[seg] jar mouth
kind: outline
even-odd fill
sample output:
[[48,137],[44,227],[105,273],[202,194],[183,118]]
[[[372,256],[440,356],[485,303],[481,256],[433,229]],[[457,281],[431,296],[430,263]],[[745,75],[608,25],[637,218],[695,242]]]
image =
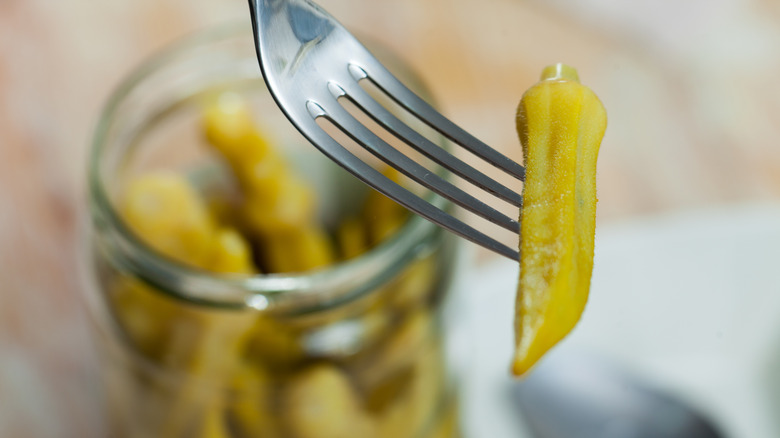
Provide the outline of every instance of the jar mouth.
[[[195,304],[227,309],[253,309],[258,311],[294,313],[299,314],[328,309],[372,290],[376,284],[396,274],[412,260],[425,254],[443,231],[431,222],[412,214],[398,230],[382,242],[355,258],[339,262],[321,269],[298,273],[247,274],[224,274],[211,272],[176,261],[156,251],[132,231],[114,205],[107,189],[106,174],[102,169],[104,153],[110,140],[110,132],[121,106],[136,88],[152,75],[182,55],[206,44],[243,36],[251,39],[250,29],[242,23],[228,23],[223,25],[187,36],[149,58],[127,76],[110,96],[101,113],[92,141],[88,167],[88,187],[93,226],[105,239],[95,242],[95,248],[112,253],[111,263],[117,264],[121,270],[130,272],[144,282],[175,298]],[[402,62],[405,75],[415,82],[414,86],[430,101],[430,94],[417,76]],[[430,194],[427,199],[441,208],[446,208],[447,202],[436,194]]]

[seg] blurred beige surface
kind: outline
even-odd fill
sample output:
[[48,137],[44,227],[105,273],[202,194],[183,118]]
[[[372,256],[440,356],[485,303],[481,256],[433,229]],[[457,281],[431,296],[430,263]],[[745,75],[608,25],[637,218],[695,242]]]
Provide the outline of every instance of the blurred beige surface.
[[[780,199],[780,85],[780,6],[771,0],[698,0],[681,4],[672,0],[623,2],[611,0],[564,1],[474,0],[364,0],[323,0],[321,4],[350,28],[379,39],[404,55],[427,80],[445,113],[486,142],[511,154],[520,154],[514,131],[514,109],[524,89],[531,85],[544,65],[562,60],[579,68],[580,76],[604,100],[610,119],[599,162],[599,226],[646,214],[755,200]],[[244,0],[138,0],[133,2],[72,0],[1,0],[0,11],[0,437],[103,436],[78,275],[79,233],[84,221],[84,169],[91,132],[102,103],[123,75],[151,52],[192,31],[230,19],[249,20]]]

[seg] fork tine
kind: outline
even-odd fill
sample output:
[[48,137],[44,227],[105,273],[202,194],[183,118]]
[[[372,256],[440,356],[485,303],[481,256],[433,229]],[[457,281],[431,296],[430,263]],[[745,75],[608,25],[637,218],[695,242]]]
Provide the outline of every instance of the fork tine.
[[318,105],[310,101],[307,105],[310,114],[299,114],[291,120],[303,135],[326,155],[362,181],[399,203],[408,209],[438,225],[468,240],[515,261],[519,259],[519,251],[499,242],[459,220],[404,188],[387,177],[357,157],[341,145],[323,130],[314,120],[318,117],[327,117],[326,112]]
[[457,187],[408,157],[380,138],[337,103],[333,108],[328,108],[324,116],[351,138],[382,160],[424,186],[447,199],[500,226],[517,234],[520,230],[519,223]]
[[437,131],[452,141],[460,145],[497,168],[501,169],[520,180],[525,180],[525,168],[487,145],[458,126],[442,115],[426,102],[409,89],[372,56],[368,54],[371,61],[364,66],[351,65],[349,71],[356,80],[365,79],[369,80],[389,97]]
[[470,182],[517,207],[522,206],[522,196],[503,185],[454,156],[438,145],[429,140],[400,120],[355,83],[353,86],[349,87],[345,96],[375,121],[404,142],[429,158]]

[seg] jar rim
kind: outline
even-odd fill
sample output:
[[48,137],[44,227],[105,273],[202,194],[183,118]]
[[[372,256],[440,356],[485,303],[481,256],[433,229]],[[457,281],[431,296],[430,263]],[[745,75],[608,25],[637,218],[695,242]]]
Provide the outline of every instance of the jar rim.
[[[107,191],[101,169],[101,159],[109,141],[109,131],[123,102],[145,80],[180,56],[205,45],[244,35],[251,35],[243,24],[234,22],[195,32],[176,41],[145,60],[121,81],[109,97],[101,112],[92,138],[88,167],[89,206],[94,227],[111,235],[108,244],[118,257],[117,261],[141,280],[175,298],[195,304],[227,309],[253,309],[257,311],[284,311],[298,314],[328,309],[355,298],[371,290],[367,283],[384,275],[389,276],[398,271],[425,250],[431,236],[442,231],[434,224],[414,214],[395,232],[384,241],[355,258],[338,262],[325,268],[299,273],[247,274],[221,274],[201,269],[172,259],[155,250],[132,231],[116,209]],[[416,74],[405,64],[399,60],[400,66],[426,98],[430,100],[430,93]],[[434,195],[428,200],[442,208],[448,203],[442,198]],[[344,284],[351,285],[348,293],[334,294],[328,291],[345,288]]]

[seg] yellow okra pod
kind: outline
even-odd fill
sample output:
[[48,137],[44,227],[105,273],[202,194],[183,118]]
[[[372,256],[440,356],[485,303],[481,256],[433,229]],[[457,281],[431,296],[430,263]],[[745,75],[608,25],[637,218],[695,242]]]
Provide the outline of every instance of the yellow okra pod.
[[552,347],[570,332],[579,320],[588,297],[593,261],[596,197],[596,162],[601,140],[606,128],[606,112],[598,97],[587,87],[580,83],[575,69],[560,64],[545,68],[540,81],[524,94],[517,111],[517,128],[521,140],[527,173],[523,191],[524,202],[521,211],[520,275],[516,308],[516,349],[512,369],[515,375],[523,375]]

